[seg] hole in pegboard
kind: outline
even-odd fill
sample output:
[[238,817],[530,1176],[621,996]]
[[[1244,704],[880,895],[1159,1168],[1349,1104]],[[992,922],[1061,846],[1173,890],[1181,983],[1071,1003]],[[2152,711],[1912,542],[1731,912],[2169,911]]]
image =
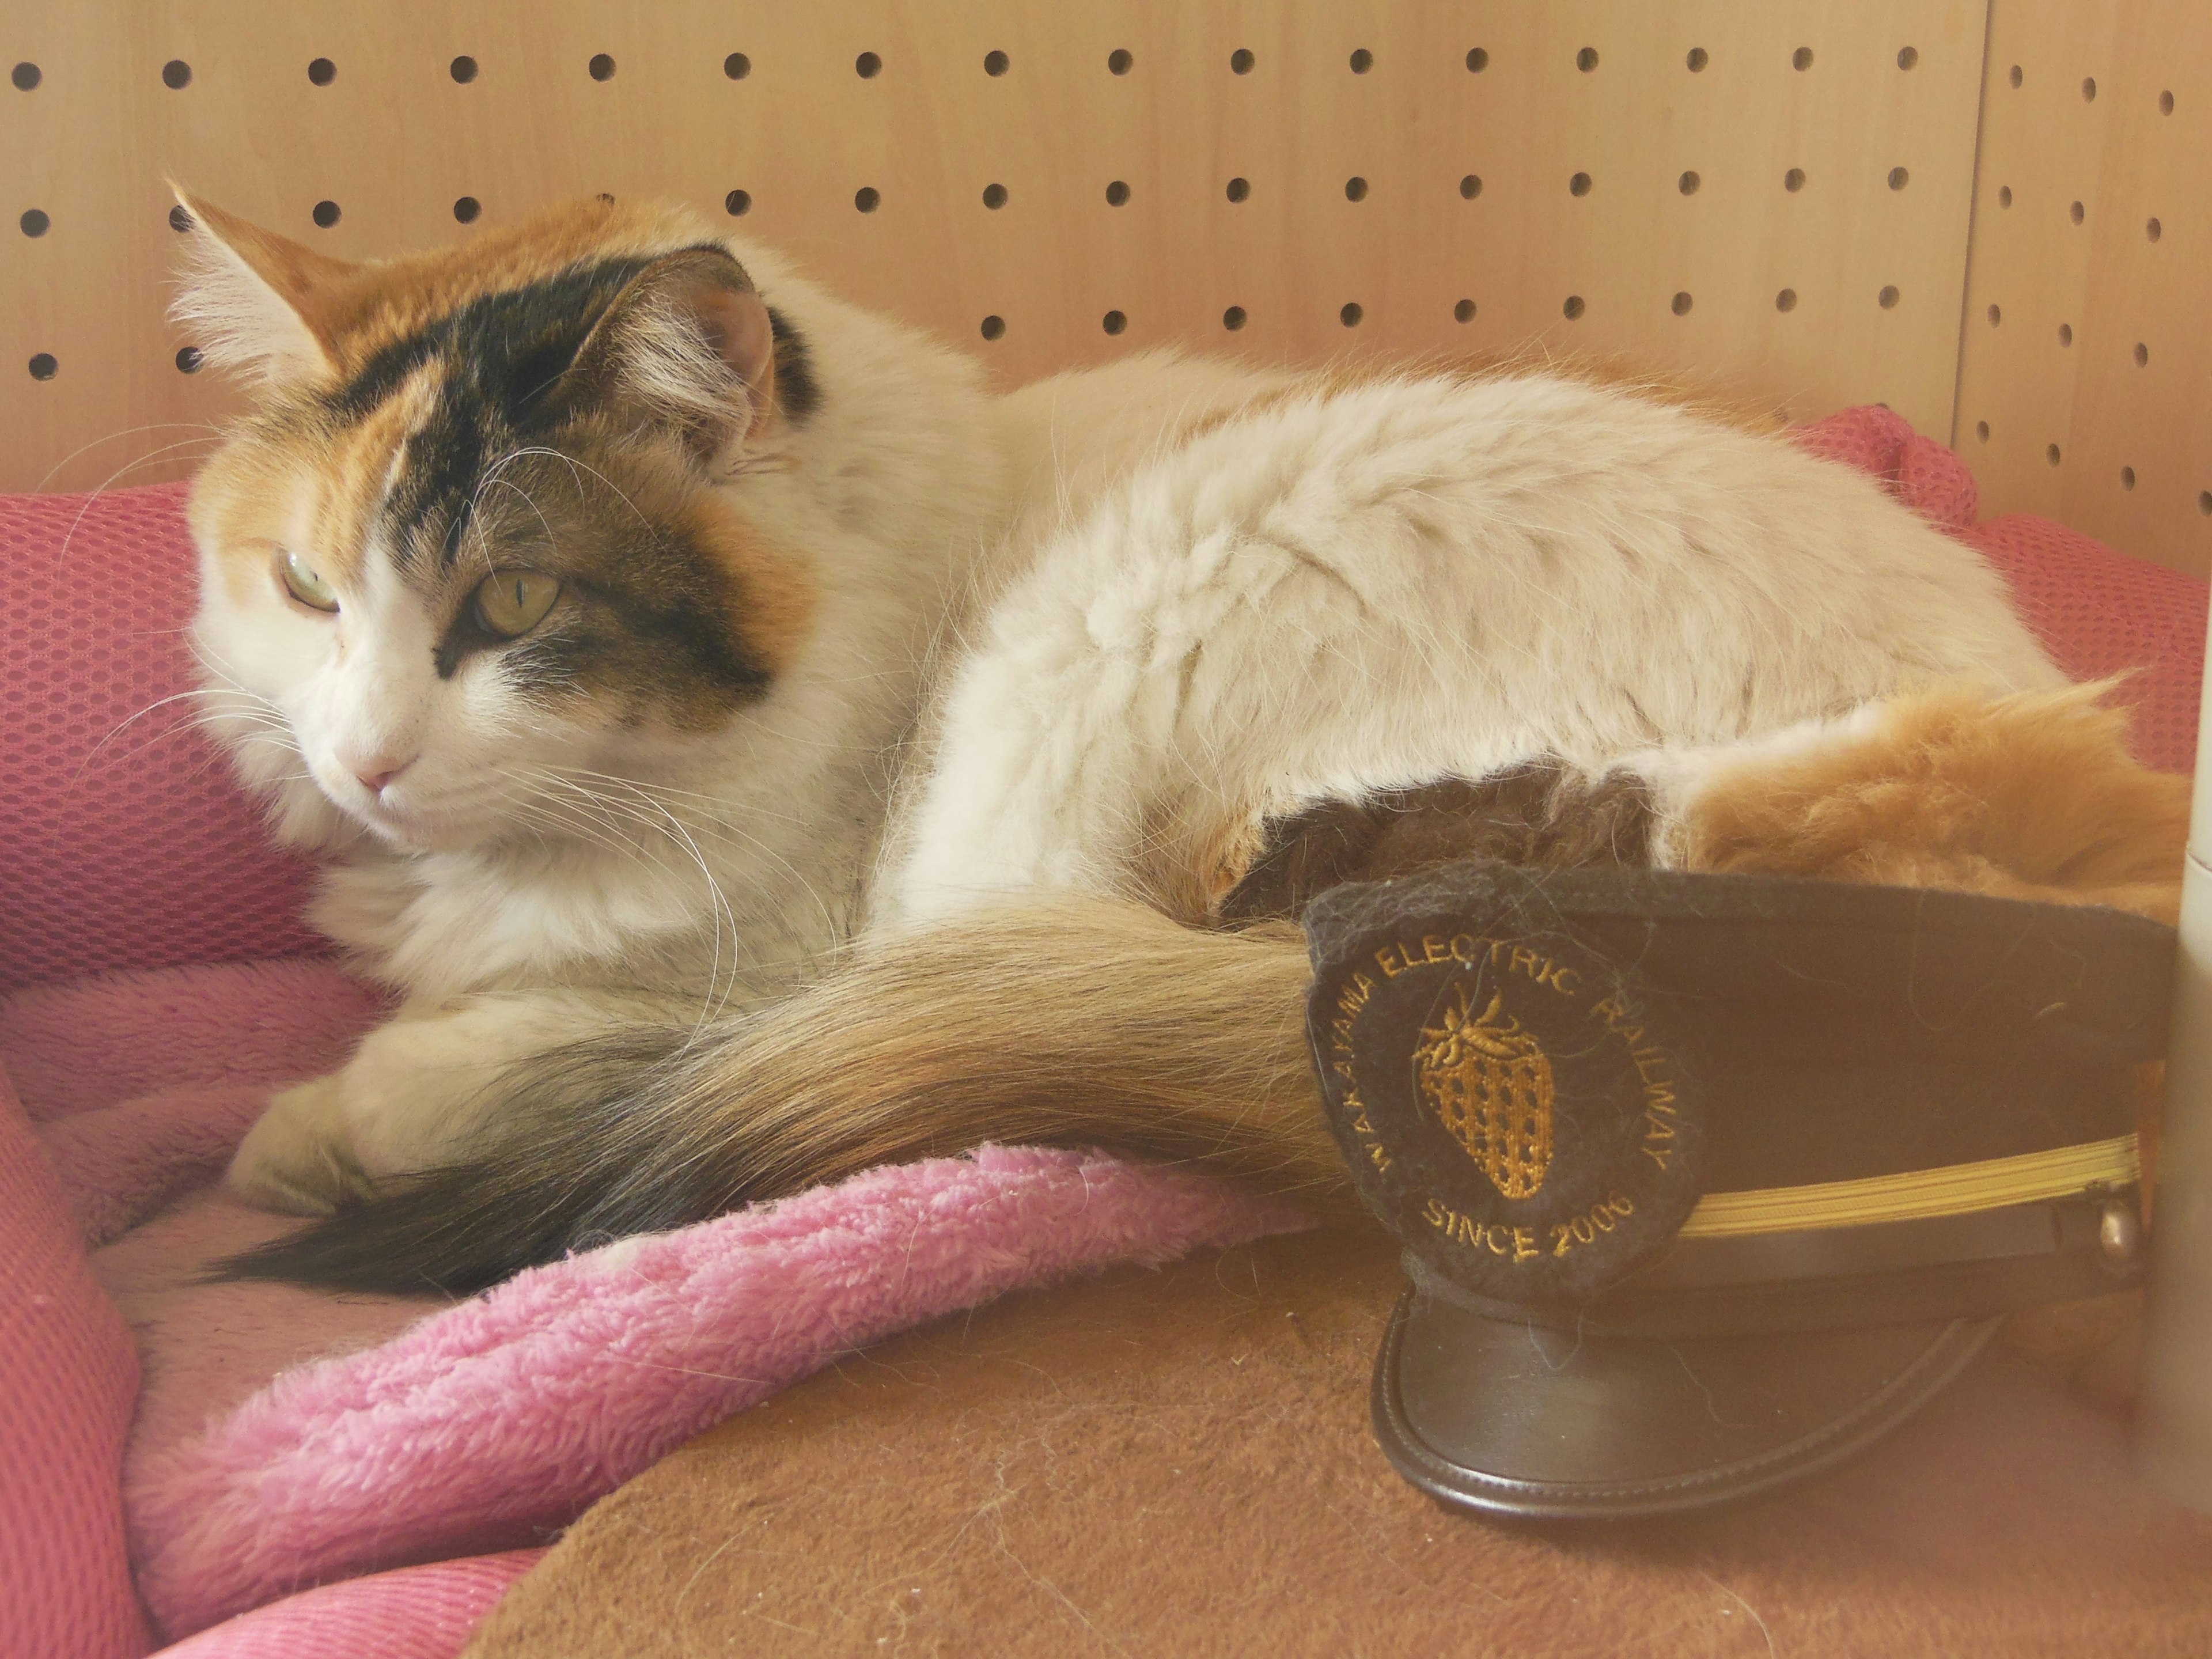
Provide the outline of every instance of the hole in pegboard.
[[1975,428],[1978,441],[1985,443],[1989,441],[1990,434],[1990,423],[1985,420],[1978,422]]
[[1486,49],[1478,46],[1469,50],[1464,59],[1467,70],[1472,73],[1481,73],[1488,65],[1491,58]]
[[182,89],[189,85],[192,78],[192,69],[185,60],[172,59],[165,64],[161,72],[161,77],[165,86],[172,89]]
[[1582,295],[1571,295],[1565,299],[1562,307],[1563,314],[1569,320],[1579,319],[1585,313],[1586,307]]
[[1790,167],[1783,177],[1785,191],[1794,193],[1802,191],[1808,178],[1805,171],[1799,167]]
[[1884,309],[1894,309],[1899,302],[1901,296],[1899,289],[1894,285],[1885,285],[1879,292],[1877,298],[1879,306]]
[[1126,181],[1116,179],[1108,185],[1105,191],[1105,198],[1109,206],[1119,207],[1124,205],[1130,200],[1131,188]]
[[2200,492],[2197,501],[2199,514],[2212,517],[2212,489]]
[[307,76],[313,85],[320,87],[331,85],[336,78],[337,68],[333,61],[327,58],[315,58],[307,65]]
[[1110,73],[1115,76],[1127,76],[1133,66],[1133,55],[1127,48],[1117,48],[1109,53],[1107,63]]
[[2097,83],[2094,77],[2085,77],[2081,82],[2081,92],[2084,101],[2094,101],[2097,95]]
[[2000,185],[1997,194],[1998,204],[2001,208],[2008,209],[2013,204],[2014,194],[2009,185]]
[[1599,54],[1595,48],[1586,46],[1578,51],[1576,60],[1577,69],[1583,73],[1593,72],[1599,64]]
[[1370,71],[1374,63],[1374,54],[1364,47],[1353,50],[1350,56],[1349,65],[1352,73],[1363,75]]
[[1678,191],[1686,197],[1696,194],[1701,186],[1701,176],[1693,170],[1682,172],[1678,179]]
[[1476,302],[1470,298],[1463,298],[1455,305],[1453,313],[1455,321],[1462,325],[1473,321],[1477,313]]
[[1916,47],[1909,45],[1900,48],[1897,55],[1897,65],[1902,70],[1910,70],[1916,67],[1920,57]]
[[334,200],[325,199],[317,203],[313,209],[311,216],[317,226],[327,229],[337,224],[342,216],[339,205]]
[[1249,199],[1251,192],[1251,187],[1249,180],[1240,176],[1232,178],[1226,183],[1225,191],[1226,198],[1233,204],[1240,204]]
[[726,213],[732,216],[742,216],[750,211],[753,204],[753,199],[748,191],[740,188],[730,191],[726,196],[724,204]]
[[2070,347],[2074,339],[2074,331],[2070,324],[2062,323],[2057,329],[2057,337],[2062,347]]
[[1587,196],[1592,189],[1592,176],[1586,172],[1577,172],[1570,179],[1570,194],[1577,198]]
[[189,212],[179,204],[167,209],[167,220],[171,228],[179,234],[189,233],[192,228],[192,222]]
[[1814,65],[1814,55],[1811,48],[1802,46],[1796,49],[1792,56],[1793,68],[1801,72],[1808,70]]
[[481,216],[482,206],[480,200],[472,196],[464,195],[455,200],[453,208],[453,216],[457,222],[468,225],[474,222]]
[[594,55],[588,60],[587,71],[593,82],[605,82],[612,79],[617,72],[617,63],[611,54],[602,52]]
[[27,61],[20,61],[14,65],[11,73],[11,82],[17,90],[27,92],[35,89],[42,81],[42,72],[38,64]]
[[2137,342],[2133,349],[2133,360],[2138,368],[2146,367],[2150,358],[2146,343]]
[[1347,302],[1340,309],[1339,314],[1340,324],[1346,328],[1357,327],[1364,319],[1364,308],[1357,302]]
[[2002,313],[2000,306],[1992,302],[1987,308],[1987,319],[1991,326],[2000,325],[2002,320]]
[[2135,489],[2137,482],[2136,471],[2131,465],[2123,465],[2119,473],[2119,481],[2123,489],[2130,491]]
[[1892,168],[1886,178],[1889,189],[1893,191],[1902,191],[1910,182],[1909,170],[1901,165]]
[[1795,289],[1784,287],[1776,295],[1775,306],[1778,312],[1788,313],[1795,309],[1798,302],[1798,295]]
[[994,182],[986,185],[981,199],[987,209],[994,210],[1003,208],[1008,199],[1008,190],[1003,184]]
[[1356,203],[1364,200],[1369,192],[1368,182],[1364,177],[1353,176],[1346,180],[1344,190],[1347,200]]
[[879,76],[884,66],[880,55],[872,51],[863,51],[854,59],[854,71],[861,79],[872,79]]
[[451,59],[448,74],[456,83],[469,84],[477,79],[480,71],[477,61],[472,56],[462,55]]
[[1675,292],[1671,301],[1672,313],[1678,317],[1688,314],[1693,307],[1693,299],[1692,295],[1686,290]]
[[988,341],[995,341],[1004,337],[1006,331],[1006,325],[1002,317],[993,313],[981,319],[979,331],[982,338]]
[[726,78],[732,80],[743,80],[750,76],[752,67],[750,58],[741,51],[727,54],[723,62],[723,71]]
[[2086,208],[2082,202],[2077,200],[2069,204],[2069,216],[2071,222],[2076,225],[2083,224],[2086,216]]
[[1710,59],[1708,52],[1701,46],[1691,48],[1686,58],[1686,66],[1691,73],[1701,73],[1708,65]]
[[40,352],[28,360],[27,368],[32,379],[41,381],[52,380],[58,372],[58,362],[52,353]]
[[202,368],[204,359],[199,348],[191,345],[185,345],[179,349],[174,357],[175,366],[179,372],[188,374],[196,374]]
[[19,224],[22,234],[27,237],[37,238],[45,235],[51,227],[51,218],[43,210],[34,208],[27,210],[20,216]]
[[1463,176],[1459,184],[1459,192],[1463,199],[1474,199],[1482,194],[1483,182],[1480,176],[1471,173]]
[[2063,457],[2060,447],[2055,442],[2047,445],[2045,452],[2047,464],[2054,468],[2061,465]]
[[1104,313],[1102,322],[1103,331],[1110,336],[1118,336],[1127,330],[1128,319],[1124,313],[1117,308]]
[[1231,331],[1239,331],[1244,327],[1248,319],[1244,308],[1239,306],[1230,306],[1223,313],[1222,323],[1224,329]]
[[874,186],[863,186],[856,191],[854,200],[856,210],[862,213],[872,213],[880,206],[881,194]]
[[2022,88],[2024,77],[2021,66],[2015,64],[2010,67],[2008,74],[2009,85],[2014,90]]
[[993,50],[986,54],[983,63],[984,70],[988,76],[997,77],[1005,76],[1010,69],[1010,59],[1008,54],[1002,50]]
[[2162,227],[2160,220],[2155,216],[2147,220],[2145,228],[2147,238],[2151,243],[2157,243],[2162,237]]
[[1250,49],[1239,47],[1231,52],[1230,64],[1233,74],[1243,76],[1250,73],[1255,64],[1255,56]]
[[2162,114],[2172,115],[2174,106],[2174,100],[2172,93],[2169,90],[2161,90],[2158,99],[2158,107]]

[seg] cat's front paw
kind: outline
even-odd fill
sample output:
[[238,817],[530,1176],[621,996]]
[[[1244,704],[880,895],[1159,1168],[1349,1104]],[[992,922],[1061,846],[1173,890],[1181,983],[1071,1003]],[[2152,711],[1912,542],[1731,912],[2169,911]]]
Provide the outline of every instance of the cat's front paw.
[[234,1192],[258,1207],[303,1215],[329,1215],[343,1197],[360,1192],[366,1182],[352,1146],[342,1105],[340,1076],[331,1075],[280,1091],[242,1141],[229,1167],[226,1181]]

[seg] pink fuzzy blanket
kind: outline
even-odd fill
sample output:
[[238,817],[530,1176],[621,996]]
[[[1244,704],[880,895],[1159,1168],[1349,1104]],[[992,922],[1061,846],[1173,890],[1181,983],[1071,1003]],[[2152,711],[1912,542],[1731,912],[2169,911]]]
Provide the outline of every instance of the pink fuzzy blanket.
[[[194,1282],[203,1263],[281,1228],[208,1187],[273,1083],[329,1068],[382,1009],[378,996],[317,959],[239,960],[296,946],[297,872],[265,864],[193,736],[120,746],[105,736],[184,681],[171,642],[191,604],[174,490],[161,488],[82,504],[33,497],[0,512],[0,659],[20,706],[74,672],[67,631],[127,574],[144,650],[80,678],[44,726],[11,722],[0,738],[0,823],[37,856],[0,864],[0,982],[28,985],[0,1008],[0,1651],[137,1657],[149,1638],[124,1581],[124,1547],[152,1625],[192,1654],[443,1653],[529,1558],[514,1555],[325,1589],[214,1630],[228,1616],[349,1575],[536,1543],[691,1433],[868,1341],[1051,1276],[1226,1244],[1295,1224],[1295,1217],[1191,1177],[1080,1154],[1004,1149],[875,1172],[775,1206],[582,1255],[426,1317],[422,1304]],[[1873,410],[1849,411],[1806,434],[1809,444],[1864,466],[1999,563],[2065,667],[2083,677],[2147,667],[2129,688],[2145,758],[2179,769],[2193,752],[2205,585],[2128,560],[2039,520],[1973,524],[1972,482],[1952,455]],[[376,1584],[446,1622],[377,1623]],[[133,1334],[143,1379],[131,1420],[133,1358],[114,1310]],[[105,574],[77,598],[79,557]]]
[[[366,1571],[540,1541],[603,1494],[699,1431],[838,1357],[909,1326],[1064,1273],[1131,1261],[1157,1262],[1299,1224],[1299,1217],[1188,1175],[1134,1168],[1100,1155],[1005,1147],[872,1172],[780,1204],[586,1254],[426,1316],[421,1302],[195,1281],[205,1263],[288,1225],[206,1187],[275,1081],[330,1066],[380,1012],[379,1000],[326,963],[299,961],[166,969],[20,994],[0,1014],[0,1051],[82,1225],[95,1238],[131,1228],[93,1256],[93,1272],[137,1335],[146,1379],[123,1469],[125,1505],[138,1590],[159,1629],[180,1637],[300,1589]],[[131,1226],[181,1186],[200,1188]]]

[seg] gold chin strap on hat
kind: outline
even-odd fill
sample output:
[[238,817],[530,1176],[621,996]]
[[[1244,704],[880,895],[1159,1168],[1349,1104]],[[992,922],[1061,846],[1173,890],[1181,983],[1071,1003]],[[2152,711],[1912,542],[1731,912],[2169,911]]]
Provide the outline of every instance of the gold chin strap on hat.
[[1938,1218],[2079,1195],[2136,1184],[2142,1177],[2137,1135],[2130,1133],[2104,1140],[2027,1154],[1881,1176],[1793,1187],[1706,1194],[1676,1235],[1681,1238],[1741,1237]]

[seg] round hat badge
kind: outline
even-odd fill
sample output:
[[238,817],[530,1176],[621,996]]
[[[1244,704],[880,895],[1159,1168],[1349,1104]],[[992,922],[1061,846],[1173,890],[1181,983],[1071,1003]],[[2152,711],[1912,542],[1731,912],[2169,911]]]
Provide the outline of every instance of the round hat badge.
[[1701,1103],[1691,1066],[1636,976],[1559,923],[1532,925],[1512,906],[1486,927],[1462,916],[1433,927],[1375,928],[1337,951],[1317,975],[1310,1003],[1310,1028],[1330,1120],[1367,1203],[1411,1250],[1448,1281],[1486,1300],[1548,1305],[1591,1297],[1663,1248],[1698,1200],[1704,1139]]

